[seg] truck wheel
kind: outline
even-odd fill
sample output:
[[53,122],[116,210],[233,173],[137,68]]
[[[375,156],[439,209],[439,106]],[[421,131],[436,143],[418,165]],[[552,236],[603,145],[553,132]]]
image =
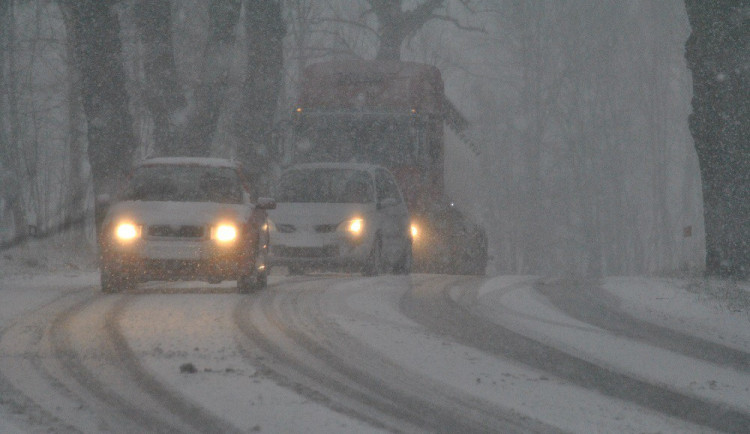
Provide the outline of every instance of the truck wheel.
[[475,259],[474,264],[473,274],[479,276],[484,276],[486,273],[487,260],[487,256],[486,255],[482,255]]

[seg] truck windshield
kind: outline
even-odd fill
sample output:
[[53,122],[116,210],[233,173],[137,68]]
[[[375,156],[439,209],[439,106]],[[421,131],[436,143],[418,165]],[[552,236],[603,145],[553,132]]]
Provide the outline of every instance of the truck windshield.
[[121,196],[121,200],[146,201],[208,202],[242,204],[242,191],[237,173],[232,169],[223,167],[177,165],[151,165],[137,168],[128,186]]
[[407,114],[391,115],[353,113],[305,113],[296,130],[298,143],[295,152],[295,161],[300,162],[326,161],[357,162],[376,164],[391,168],[402,165],[419,166],[422,137],[421,129],[415,120]]
[[276,196],[278,202],[305,203],[369,203],[373,201],[372,184],[368,173],[360,170],[323,168],[317,169],[292,170],[284,173],[281,178]]

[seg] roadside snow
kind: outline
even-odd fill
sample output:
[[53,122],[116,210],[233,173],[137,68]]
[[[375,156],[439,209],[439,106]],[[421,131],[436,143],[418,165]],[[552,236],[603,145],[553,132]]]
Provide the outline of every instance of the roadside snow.
[[623,305],[623,309],[640,318],[697,336],[745,351],[750,350],[750,283],[700,279],[689,280],[681,279],[662,279],[638,277],[613,277],[606,280],[603,288],[620,298]]
[[[65,272],[45,272],[35,275],[25,274],[14,274],[9,276],[0,274],[0,330],[4,329],[12,320],[21,316],[25,313],[36,309],[61,297],[70,292],[87,288],[92,290],[98,284],[99,272],[63,271]],[[4,271],[0,267],[0,273]]]
[[[700,427],[570,384],[551,375],[532,369],[509,360],[504,360],[432,334],[418,326],[398,318],[398,304],[393,301],[402,292],[397,281],[382,279],[377,289],[369,281],[363,281],[355,287],[339,285],[338,292],[332,290],[329,294],[331,314],[347,331],[390,357],[400,365],[468,394],[571,432],[617,432],[630,433],[653,432],[711,432],[704,427]],[[520,302],[523,306],[530,307],[525,296],[530,295],[532,282],[528,277],[505,276],[489,280],[479,291],[483,303],[486,296],[496,292],[504,294],[498,301],[503,304]],[[590,326],[580,324],[559,314],[553,321],[556,327],[551,327],[549,322],[539,322],[544,329],[558,329],[566,325],[574,326],[566,330],[577,339],[583,339]],[[621,341],[603,339],[599,351],[615,354],[619,351]],[[489,318],[501,323],[507,318],[509,310],[498,304]],[[343,299],[348,303],[349,312],[334,303]],[[550,311],[541,312],[531,310],[530,315],[546,316]],[[535,320],[522,325],[532,330]],[[353,290],[357,292],[347,298],[340,296]],[[638,360],[630,358],[630,363],[639,364]],[[538,303],[532,306],[536,309],[542,307]]]
[[[386,277],[333,283],[327,294],[326,313],[351,334],[408,369],[466,393],[573,432],[706,432],[706,429],[572,385],[550,375],[434,335],[400,313],[398,300],[404,289],[404,278]],[[206,408],[244,429],[283,432],[327,432],[378,431],[363,423],[334,413],[327,408],[261,376],[238,354],[230,332],[232,308],[240,296],[228,293],[221,296],[198,294],[152,295],[135,300],[122,320],[123,332],[144,366],[168,387],[190,396]],[[682,392],[750,411],[750,378],[746,374],[616,336],[562,314],[532,290],[533,276],[503,276],[487,280],[476,293],[480,311],[489,319],[560,348],[648,380],[669,383]],[[748,283],[631,277],[606,278],[603,288],[620,299],[623,310],[638,318],[745,351],[750,351],[750,311],[744,302],[750,293]],[[24,315],[73,291],[97,291],[98,273],[72,270],[40,273],[6,273],[0,262],[0,330]],[[24,432],[25,419],[0,401],[0,432]],[[184,322],[184,317],[201,323],[199,337],[172,326]],[[198,369],[194,375],[180,374],[180,365],[190,361]],[[649,354],[652,360],[645,369],[639,354]]]
[[[517,332],[561,349],[570,354],[589,360],[654,384],[668,384],[678,391],[735,407],[744,412],[750,412],[750,375],[685,356],[617,335],[569,317],[558,310],[528,286],[514,288],[491,301],[491,308],[486,308],[485,312],[492,312],[494,320]],[[700,304],[690,302],[691,297],[681,295],[678,289],[659,280],[649,279],[611,279],[605,287],[617,295],[625,298],[630,306],[639,305],[652,315],[643,315],[646,320],[656,323],[663,322],[665,318],[687,318],[681,308],[688,309],[700,317],[706,330],[721,330],[720,334],[735,336],[747,333],[748,320],[736,316],[729,319],[723,315],[705,316],[711,310]],[[667,295],[678,302],[662,304],[655,303]],[[720,342],[719,335],[712,333],[703,333],[708,337]]]
[[[340,414],[287,388],[278,385],[270,379],[258,373],[241,355],[230,331],[234,328],[232,317],[233,307],[244,298],[236,293],[231,284],[222,284],[211,288],[225,287],[227,292],[218,297],[214,294],[151,295],[138,299],[128,307],[121,320],[122,331],[144,367],[162,383],[239,428],[242,432],[306,432],[317,433],[382,432],[362,422]],[[189,364],[195,368],[194,373],[183,373],[181,368]]]
[[[25,314],[54,301],[65,295],[75,291],[86,290],[98,283],[99,272],[91,272],[68,271],[60,272],[44,272],[35,275],[29,274],[26,268],[14,268],[15,271],[21,270],[25,272],[11,272],[12,267],[4,268],[0,263],[0,332]],[[10,408],[2,395],[0,395],[0,433],[14,433],[37,432],[36,429],[22,428],[34,423],[27,419],[34,417],[23,413],[21,409],[14,407]]]

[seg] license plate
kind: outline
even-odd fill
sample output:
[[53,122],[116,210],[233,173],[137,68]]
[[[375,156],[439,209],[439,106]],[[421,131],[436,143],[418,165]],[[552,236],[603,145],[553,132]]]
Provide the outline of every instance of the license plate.
[[143,257],[150,259],[168,259],[191,260],[198,260],[201,258],[199,245],[193,243],[175,242],[173,243],[148,243],[144,246]]

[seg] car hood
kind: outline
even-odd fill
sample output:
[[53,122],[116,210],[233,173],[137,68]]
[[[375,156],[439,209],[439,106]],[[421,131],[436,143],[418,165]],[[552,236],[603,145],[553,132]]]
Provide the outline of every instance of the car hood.
[[276,209],[269,212],[269,218],[276,224],[289,224],[297,226],[307,225],[330,224],[337,224],[345,220],[357,217],[365,218],[367,214],[371,213],[374,208],[374,204],[331,203],[278,203]]
[[169,202],[127,201],[117,203],[110,208],[104,223],[106,224],[116,219],[127,219],[139,224],[201,225],[221,221],[246,221],[252,211],[252,207],[244,204],[224,204],[205,202]]

